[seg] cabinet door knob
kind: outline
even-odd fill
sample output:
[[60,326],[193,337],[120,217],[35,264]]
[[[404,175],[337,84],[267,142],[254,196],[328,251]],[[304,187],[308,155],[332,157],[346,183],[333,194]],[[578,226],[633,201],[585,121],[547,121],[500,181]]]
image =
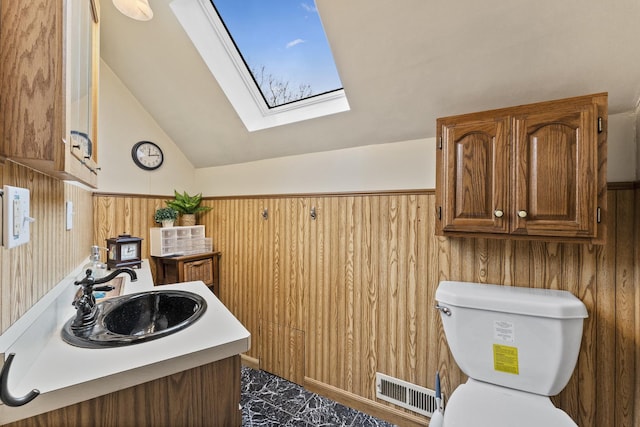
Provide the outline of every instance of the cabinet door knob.
[[526,218],[527,216],[527,212],[524,210],[519,210],[521,211],[517,211],[519,212],[517,213],[520,218]]
[[494,211],[494,215],[496,218],[500,218],[503,217],[504,213],[502,210],[498,209]]

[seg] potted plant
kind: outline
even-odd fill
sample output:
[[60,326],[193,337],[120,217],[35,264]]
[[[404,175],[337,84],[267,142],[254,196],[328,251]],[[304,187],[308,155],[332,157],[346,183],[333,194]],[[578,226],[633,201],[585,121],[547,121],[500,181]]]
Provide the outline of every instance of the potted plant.
[[198,193],[197,195],[191,196],[185,191],[182,194],[174,190],[175,200],[169,200],[165,202],[167,206],[175,210],[180,213],[182,225],[195,225],[195,215],[199,213],[206,212],[212,209],[211,207],[201,206],[202,194]]
[[157,209],[154,215],[154,219],[156,223],[161,223],[163,227],[173,227],[174,223],[178,216],[178,212],[172,208],[167,207]]

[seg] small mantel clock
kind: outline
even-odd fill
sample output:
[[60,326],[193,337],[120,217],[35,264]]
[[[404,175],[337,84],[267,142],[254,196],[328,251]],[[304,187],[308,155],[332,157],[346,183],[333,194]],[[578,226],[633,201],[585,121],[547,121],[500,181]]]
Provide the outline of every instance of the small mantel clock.
[[106,239],[108,251],[108,258],[107,263],[108,269],[111,269],[123,267],[141,267],[141,243],[143,239],[126,234],[122,234],[115,238]]

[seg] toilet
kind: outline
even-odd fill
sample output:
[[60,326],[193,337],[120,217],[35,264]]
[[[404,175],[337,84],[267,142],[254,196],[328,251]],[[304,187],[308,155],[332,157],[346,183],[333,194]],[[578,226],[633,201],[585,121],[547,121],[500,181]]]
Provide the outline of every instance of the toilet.
[[578,426],[565,412],[555,407],[550,399],[566,386],[576,365],[582,336],[583,322],[588,315],[585,305],[570,292],[557,290],[526,288],[464,282],[444,281],[439,284],[435,295],[448,345],[458,366],[469,378],[467,382],[458,386],[445,402],[443,427],[538,427],[542,426],[573,427]]

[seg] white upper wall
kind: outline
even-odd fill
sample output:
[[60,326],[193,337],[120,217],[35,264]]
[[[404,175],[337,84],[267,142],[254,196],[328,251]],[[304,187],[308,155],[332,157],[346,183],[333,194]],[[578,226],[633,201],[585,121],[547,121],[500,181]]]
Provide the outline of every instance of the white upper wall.
[[609,125],[607,142],[608,144],[607,177],[607,182],[627,182],[636,180],[636,160],[638,148],[636,138],[636,120],[635,113],[632,111],[625,113],[617,114],[609,116]]
[[233,165],[196,169],[196,179],[203,193],[210,196],[303,193],[344,192],[356,191],[360,192],[390,190],[427,189],[435,187],[435,138],[376,145],[271,159]]
[[[175,189],[192,193],[201,192],[206,196],[213,196],[345,192],[363,192],[435,188],[435,137],[285,157],[217,167],[195,169],[169,137],[140,104],[106,64],[101,62],[99,121],[99,160],[102,171],[99,176],[99,192],[105,192],[162,195],[171,195]],[[607,177],[609,182],[636,181],[636,163],[640,161],[640,129],[640,109],[633,111],[609,116]],[[160,145],[165,154],[165,162],[160,169],[151,172],[136,168],[131,158],[131,146],[141,140],[150,140]]]
[[[98,158],[101,169],[98,179],[99,183],[98,192],[158,195],[173,195],[173,190],[193,192],[199,191],[194,185],[194,168],[180,150],[131,93],[105,62],[101,60],[100,77]],[[155,171],[145,171],[136,166],[132,161],[131,150],[134,144],[142,140],[152,141],[161,147],[165,157],[163,165]]]
[[635,134],[636,142],[636,180],[640,180],[640,102],[635,111],[635,115],[636,119],[635,123],[636,135]]

